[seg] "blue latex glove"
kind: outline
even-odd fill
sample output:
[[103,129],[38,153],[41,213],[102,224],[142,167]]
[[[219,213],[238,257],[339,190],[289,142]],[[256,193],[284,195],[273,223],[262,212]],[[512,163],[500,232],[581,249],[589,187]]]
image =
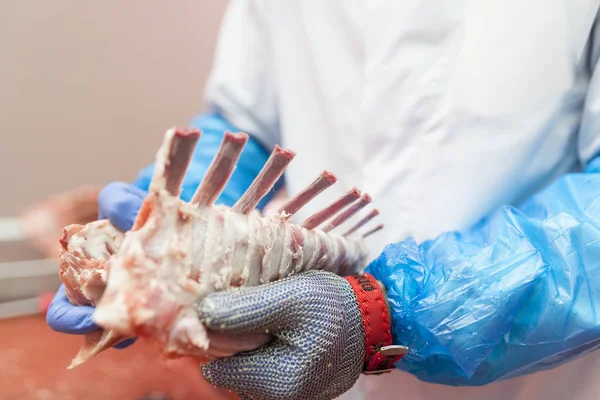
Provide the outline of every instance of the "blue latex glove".
[[[154,163],[142,170],[132,185],[122,182],[113,182],[106,186],[99,195],[99,219],[108,219],[122,231],[127,231],[131,228],[147,192],[154,170]],[[204,114],[194,119],[191,125],[201,130],[203,134],[199,141],[182,186],[181,198],[188,201],[193,195],[218,149],[225,131],[236,132],[240,130],[230,125],[217,114]],[[232,206],[251,184],[267,160],[269,155],[254,139],[250,138],[241,155],[237,167],[216,203]],[[73,334],[85,334],[99,328],[92,321],[93,307],[71,305],[67,298],[62,284],[49,307],[46,319],[50,327],[59,332]],[[258,208],[262,209],[270,199],[274,191],[284,183],[282,178],[273,190],[259,203]],[[124,348],[134,343],[135,337],[118,344],[115,348]]]
[[385,284],[393,313],[394,343],[410,346],[410,353],[397,364],[398,368],[414,375],[424,381],[453,385],[478,385],[556,367],[596,348],[600,341],[600,157],[582,173],[566,175],[519,208],[505,207],[464,233],[448,233],[419,245],[412,239],[389,245],[366,270]]
[[[93,312],[94,308],[90,306],[75,306],[71,304],[66,296],[64,285],[61,285],[51,303],[46,316],[47,322],[53,330],[63,333],[79,335],[90,333],[100,328],[92,320],[91,316]],[[126,348],[135,342],[136,338],[132,338],[122,341],[113,347],[120,349]]]
[[[126,231],[130,229],[136,216],[147,193],[137,187],[121,183],[112,183],[105,187],[99,195],[99,219],[108,219],[121,230]],[[49,307],[46,317],[47,322],[53,330],[63,333],[80,335],[88,333],[101,328],[92,321],[93,306],[75,306],[69,302],[63,285],[61,285]],[[135,342],[136,338],[129,338],[113,346],[119,349],[126,348]]]

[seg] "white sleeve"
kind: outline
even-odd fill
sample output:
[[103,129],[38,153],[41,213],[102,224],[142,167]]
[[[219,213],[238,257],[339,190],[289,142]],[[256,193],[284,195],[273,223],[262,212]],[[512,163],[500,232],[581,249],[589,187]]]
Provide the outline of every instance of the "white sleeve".
[[588,69],[590,73],[590,80],[584,106],[579,134],[579,141],[578,145],[579,155],[581,162],[584,167],[594,158],[600,155],[600,55],[600,20],[597,15],[589,37],[588,50]]
[[249,134],[269,150],[280,142],[278,113],[272,59],[270,32],[267,3],[259,0],[231,0],[223,20],[213,66],[207,83],[205,98],[211,110],[219,112],[230,124]]

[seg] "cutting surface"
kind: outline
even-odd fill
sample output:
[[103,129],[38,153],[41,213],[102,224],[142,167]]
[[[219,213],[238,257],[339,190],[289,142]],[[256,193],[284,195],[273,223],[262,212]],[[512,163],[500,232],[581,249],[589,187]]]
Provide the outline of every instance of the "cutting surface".
[[197,364],[192,360],[163,361],[159,353],[148,343],[139,341],[129,348],[122,350],[111,350],[98,355],[88,363],[70,371],[66,369],[81,344],[81,337],[56,333],[48,327],[42,315],[0,320],[0,399],[5,400],[26,400],[41,399],[45,400],[112,399],[136,400],[149,393],[160,392],[168,395],[170,400],[205,399],[225,400],[237,398],[232,394],[217,390],[203,380]]

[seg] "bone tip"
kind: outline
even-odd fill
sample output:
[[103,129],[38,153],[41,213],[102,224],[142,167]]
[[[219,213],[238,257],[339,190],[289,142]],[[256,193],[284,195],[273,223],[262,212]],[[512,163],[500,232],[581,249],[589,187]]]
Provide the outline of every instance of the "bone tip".
[[249,139],[249,135],[246,133],[242,132],[238,132],[234,133],[235,132],[226,131],[224,135],[224,140],[230,142],[231,142],[242,145],[246,143]]
[[77,357],[72,360],[70,364],[67,368],[69,370],[71,370],[81,365],[87,361],[87,359],[83,358],[78,355]]
[[379,215],[379,210],[377,209],[373,209],[370,214],[372,214],[370,215],[374,217],[378,215]]
[[199,129],[188,127],[190,128],[185,128],[175,127],[171,129],[173,129],[175,137],[182,139],[186,139],[197,140],[202,134],[202,133]]
[[361,193],[361,192],[358,188],[354,187],[353,188],[349,190],[348,195],[355,199],[357,199],[360,197]]
[[289,160],[293,159],[296,155],[296,154],[293,150],[283,148],[278,145],[275,145],[274,151],[274,154],[282,158],[288,159]]
[[372,199],[370,195],[366,193],[363,193],[361,196],[361,200],[366,203],[371,203],[372,201]]
[[323,179],[329,183],[329,184],[333,184],[337,182],[337,177],[332,172],[328,171],[323,171],[321,175],[322,179]]

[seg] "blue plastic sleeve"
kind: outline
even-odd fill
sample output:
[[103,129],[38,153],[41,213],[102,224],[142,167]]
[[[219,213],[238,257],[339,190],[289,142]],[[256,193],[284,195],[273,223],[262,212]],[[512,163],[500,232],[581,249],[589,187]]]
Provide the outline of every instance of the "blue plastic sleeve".
[[386,286],[391,307],[394,342],[408,346],[411,352],[397,363],[397,368],[409,372],[424,381],[449,385],[478,385],[556,367],[600,346],[600,157],[590,163],[583,173],[569,174],[556,181],[519,208],[504,207],[465,232],[444,234],[420,244],[411,239],[389,245],[366,269]]
[[[198,142],[194,155],[183,182],[181,198],[187,201],[191,199],[195,191],[205,174],[220,145],[225,131],[239,132],[240,130],[231,125],[217,113],[208,113],[200,115],[193,119],[190,125],[201,130],[203,134]],[[269,157],[269,153],[251,135],[240,157],[238,164],[225,188],[215,203],[231,206],[239,199],[257,176]],[[154,163],[143,169],[132,184],[144,190],[148,190],[154,169]],[[268,194],[262,199],[257,208],[262,210],[277,189],[283,185],[283,177]]]

